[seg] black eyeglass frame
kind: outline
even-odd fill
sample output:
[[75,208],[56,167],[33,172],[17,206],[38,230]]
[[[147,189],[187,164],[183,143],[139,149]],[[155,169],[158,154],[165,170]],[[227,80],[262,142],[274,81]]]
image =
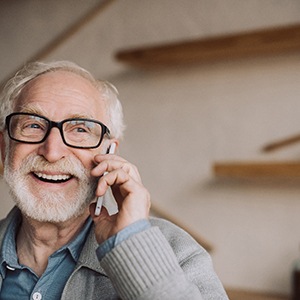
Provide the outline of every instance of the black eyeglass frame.
[[[65,145],[69,147],[81,149],[93,149],[99,147],[105,135],[109,138],[110,136],[110,131],[108,127],[104,124],[101,122],[97,120],[85,118],[71,118],[65,119],[59,122],[52,121],[49,119],[45,117],[38,114],[33,113],[21,112],[15,112],[5,117],[6,129],[8,130],[8,134],[10,138],[11,139],[18,142],[29,144],[37,144],[42,143],[46,140],[49,135],[51,131],[51,129],[55,127],[59,129],[60,134]],[[63,131],[63,124],[70,121],[87,121],[96,123],[100,125],[102,129],[101,136],[97,145],[91,147],[89,146],[76,146],[72,145],[67,142],[66,142]],[[47,121],[49,124],[47,131],[44,137],[39,141],[32,141],[32,142],[20,140],[15,138],[11,135],[10,128],[10,122],[11,118],[16,115],[27,115],[41,118]]]

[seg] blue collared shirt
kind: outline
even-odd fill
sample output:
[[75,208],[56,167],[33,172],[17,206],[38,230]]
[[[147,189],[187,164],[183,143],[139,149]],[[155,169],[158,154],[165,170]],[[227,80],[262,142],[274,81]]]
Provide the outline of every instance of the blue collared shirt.
[[43,299],[52,300],[60,299],[63,289],[67,280],[74,269],[85,241],[88,232],[92,224],[92,220],[89,217],[83,228],[73,241],[53,253],[48,259],[48,266],[40,278],[29,268],[23,265],[19,264],[17,257],[15,240],[18,229],[20,225],[21,215],[8,225],[9,226],[3,241],[0,257],[0,273],[4,280],[2,286],[0,293],[0,299],[6,300],[8,299],[29,300],[27,299],[39,300]]

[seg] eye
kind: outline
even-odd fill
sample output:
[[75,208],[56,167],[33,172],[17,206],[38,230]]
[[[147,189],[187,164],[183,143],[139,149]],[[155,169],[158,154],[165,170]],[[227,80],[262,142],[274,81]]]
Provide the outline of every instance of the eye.
[[24,127],[27,127],[31,129],[37,129],[42,127],[40,125],[36,123],[31,123],[33,124],[29,124],[26,126]]
[[80,127],[76,127],[74,130],[78,132],[84,133],[87,132],[86,128]]
[[90,132],[90,122],[89,122],[82,120],[72,120],[66,124],[66,128],[65,128],[68,132],[79,133],[83,133]]
[[39,129],[44,130],[45,128],[45,121],[41,118],[34,116],[30,116],[29,118],[25,118],[20,122],[21,124],[21,128],[24,130],[30,130]]

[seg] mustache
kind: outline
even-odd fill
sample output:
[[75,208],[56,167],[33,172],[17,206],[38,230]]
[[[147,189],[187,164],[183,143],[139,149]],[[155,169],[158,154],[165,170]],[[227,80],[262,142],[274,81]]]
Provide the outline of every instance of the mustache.
[[19,170],[21,174],[27,174],[31,172],[45,172],[61,174],[69,174],[72,176],[80,178],[89,176],[89,172],[82,164],[79,160],[73,157],[67,157],[56,162],[51,163],[46,160],[41,156],[35,154],[31,154],[22,161],[22,164]]

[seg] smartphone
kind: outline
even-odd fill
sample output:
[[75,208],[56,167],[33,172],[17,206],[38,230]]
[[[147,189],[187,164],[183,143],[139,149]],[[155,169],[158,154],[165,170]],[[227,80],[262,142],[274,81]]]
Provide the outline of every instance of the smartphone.
[[[95,215],[98,216],[100,215],[101,210],[103,202],[103,197],[105,196],[100,196],[102,197],[98,197],[97,200],[95,211]],[[114,154],[115,152],[116,147],[116,143],[112,143],[109,148],[107,152],[107,154]],[[105,172],[104,175],[108,173],[106,172]]]

